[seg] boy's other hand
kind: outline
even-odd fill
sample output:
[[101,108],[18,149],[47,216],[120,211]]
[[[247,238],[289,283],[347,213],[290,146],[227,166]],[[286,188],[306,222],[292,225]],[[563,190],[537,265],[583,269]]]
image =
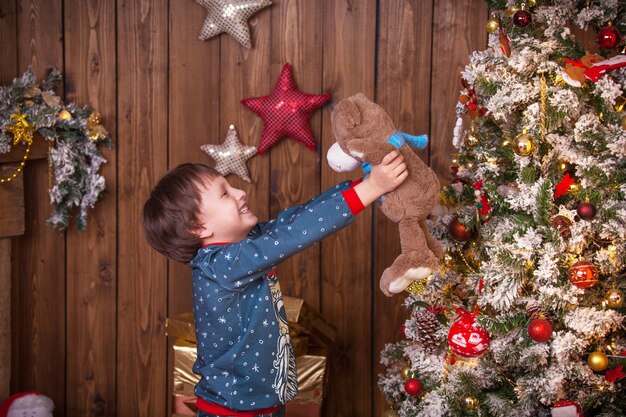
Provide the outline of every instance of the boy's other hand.
[[394,190],[408,177],[408,171],[402,155],[398,150],[394,150],[386,155],[379,165],[373,165],[369,176],[367,179],[373,187],[379,191],[381,195],[385,194]]

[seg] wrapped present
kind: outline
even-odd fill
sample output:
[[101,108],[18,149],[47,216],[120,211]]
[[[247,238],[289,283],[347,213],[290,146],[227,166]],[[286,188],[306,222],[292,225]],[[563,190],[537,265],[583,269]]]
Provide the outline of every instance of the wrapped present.
[[329,323],[318,313],[311,308],[303,299],[287,296],[283,296],[283,301],[287,319],[291,331],[299,334],[304,333],[310,336],[318,347],[324,347],[328,348],[334,344],[336,337],[336,329]]
[[186,340],[192,342],[196,342],[195,328],[193,314],[192,312],[184,312],[173,317],[167,318],[166,322],[165,331],[166,335]]
[[195,416],[197,410],[195,405],[196,399],[194,392],[194,388],[200,377],[192,372],[193,366],[197,357],[196,344],[181,338],[175,340],[173,347],[173,379],[172,408],[173,416]]
[[327,373],[326,374],[327,358],[321,351],[319,356],[314,354],[299,356],[296,359],[296,363],[298,378],[298,393],[294,399],[286,405],[286,414],[290,417],[313,417],[322,415],[322,404],[324,397],[324,390]]
[[290,328],[290,335],[291,341],[294,351],[295,357],[301,356],[307,354],[309,345],[309,337],[294,330]]
[[296,358],[296,362],[298,378],[298,393],[294,401],[303,403],[308,402],[321,402],[324,396],[324,389],[326,374],[327,356],[305,355]]
[[180,338],[175,341],[173,348],[174,352],[173,385],[173,393],[177,395],[194,395],[194,388],[200,377],[191,371],[197,357],[196,344]]

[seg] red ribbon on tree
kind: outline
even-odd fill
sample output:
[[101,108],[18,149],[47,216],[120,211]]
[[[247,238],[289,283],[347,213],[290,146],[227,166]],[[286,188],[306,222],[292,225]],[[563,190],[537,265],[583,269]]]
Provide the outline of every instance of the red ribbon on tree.
[[557,184],[554,196],[555,199],[563,195],[567,194],[568,191],[570,187],[575,181],[574,179],[570,177],[569,173],[566,173],[561,181]]

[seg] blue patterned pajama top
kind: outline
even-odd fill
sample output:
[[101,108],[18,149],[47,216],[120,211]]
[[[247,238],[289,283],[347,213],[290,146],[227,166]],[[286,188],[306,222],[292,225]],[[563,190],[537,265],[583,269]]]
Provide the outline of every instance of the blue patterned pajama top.
[[192,269],[194,316],[196,328],[198,357],[192,370],[201,377],[195,389],[196,396],[208,402],[234,410],[256,410],[284,404],[294,398],[297,392],[295,361],[280,290],[274,268],[288,257],[312,245],[353,222],[355,216],[363,207],[350,182],[346,181],[335,186],[304,204],[285,209],[275,220],[257,224],[243,241],[232,243],[218,243],[201,248],[189,265]]

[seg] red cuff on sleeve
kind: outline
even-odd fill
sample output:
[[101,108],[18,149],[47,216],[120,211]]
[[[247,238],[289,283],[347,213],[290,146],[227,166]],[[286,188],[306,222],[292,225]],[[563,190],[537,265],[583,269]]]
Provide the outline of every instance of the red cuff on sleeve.
[[362,178],[355,180],[350,183],[350,187],[352,188],[357,185],[363,181],[363,178]]
[[362,202],[355,190],[352,187],[342,192],[342,194],[352,213],[355,216],[362,211],[365,207]]

